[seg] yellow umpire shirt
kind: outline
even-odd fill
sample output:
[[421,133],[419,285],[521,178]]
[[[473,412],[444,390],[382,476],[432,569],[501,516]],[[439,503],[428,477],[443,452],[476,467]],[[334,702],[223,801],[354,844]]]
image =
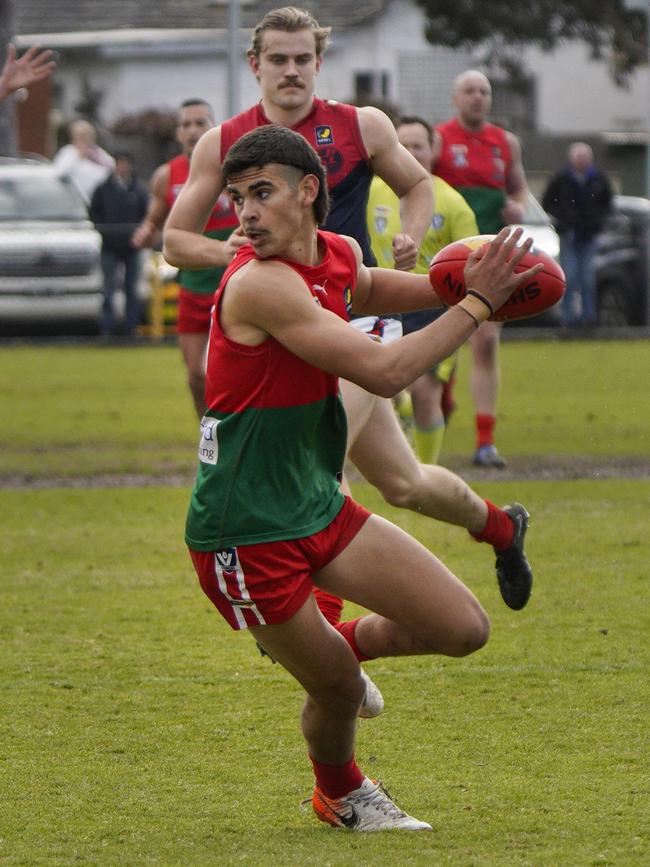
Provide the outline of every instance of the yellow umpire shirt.
[[[419,273],[428,273],[430,262],[437,252],[449,243],[467,237],[479,234],[475,217],[473,212],[461,194],[440,178],[434,175],[432,179],[435,199],[435,209],[431,224],[424,237],[414,272]],[[375,175],[371,184],[368,203],[367,217],[372,249],[380,267],[393,268],[392,238],[401,232],[400,210],[398,197],[383,180]]]

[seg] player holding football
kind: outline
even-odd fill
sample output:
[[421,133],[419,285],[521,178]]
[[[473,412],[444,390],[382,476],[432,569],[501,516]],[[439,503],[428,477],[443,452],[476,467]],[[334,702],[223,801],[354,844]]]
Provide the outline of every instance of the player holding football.
[[[399,809],[380,786],[364,775],[354,759],[356,717],[366,691],[358,660],[386,656],[440,653],[459,657],[480,649],[488,638],[488,618],[475,597],[432,553],[390,522],[371,514],[342,493],[339,480],[346,449],[346,421],[338,390],[338,375],[389,398],[459,346],[515,288],[539,272],[541,265],[516,276],[513,271],[531,244],[516,245],[522,234],[502,232],[489,247],[471,254],[464,274],[469,295],[428,327],[389,344],[373,341],[346,324],[348,311],[368,315],[428,307],[437,300],[426,276],[363,266],[360,246],[350,238],[316,230],[328,211],[325,171],[316,153],[301,135],[278,125],[264,125],[241,137],[231,148],[221,169],[247,241],[227,269],[216,296],[209,341],[206,396],[208,406],[202,425],[198,473],[187,520],[186,538],[201,586],[233,629],[247,628],[296,679],[306,691],[301,723],[315,775],[312,806],[321,821],[356,831],[431,829]],[[375,611],[360,619],[350,641],[323,619],[311,592],[312,583]]]
[[[375,264],[370,248],[365,215],[366,196],[373,169],[401,197],[403,233],[394,237],[393,250],[396,266],[407,269],[416,265],[417,245],[429,224],[433,208],[430,175],[400,144],[388,116],[373,108],[358,108],[315,98],[314,86],[329,34],[306,11],[288,7],[271,11],[254,29],[248,62],[262,89],[261,103],[208,132],[199,140],[193,154],[189,178],[172,209],[165,227],[165,253],[167,260],[182,267],[205,267],[225,264],[233,253],[224,242],[199,236],[201,228],[223,186],[221,166],[228,147],[244,132],[273,122],[302,133],[325,160],[332,207],[325,227],[352,236],[361,246],[366,264]],[[532,573],[523,549],[528,520],[526,510],[517,503],[507,511],[478,496],[457,476],[441,467],[419,465],[395,418],[391,403],[344,379],[340,382],[348,420],[349,456],[368,481],[378,487],[389,503],[466,528],[473,537],[492,546],[497,553],[497,575],[504,600],[513,609],[523,608],[531,593]],[[343,601],[319,591],[317,599],[325,617],[333,624],[339,623]],[[338,626],[353,636],[354,622]],[[381,329],[383,318],[374,316],[369,319]]]
[[[154,244],[175,201],[188,178],[191,156],[200,137],[215,125],[212,110],[208,103],[200,99],[187,99],[180,106],[176,136],[182,150],[180,154],[156,169],[150,181],[150,201],[147,214],[133,236],[133,245],[140,249]],[[187,371],[189,388],[198,417],[202,417],[205,407],[205,358],[209,327],[209,319],[215,290],[223,273],[223,267],[209,267],[201,270],[181,270],[177,278],[180,285],[177,326],[179,344]],[[206,237],[221,240],[231,256],[243,241],[238,233],[232,234],[238,223],[228,198],[225,194],[217,199],[202,229]]]
[[[493,234],[506,225],[521,222],[527,201],[528,190],[519,141],[514,134],[487,122],[492,100],[490,84],[486,76],[476,70],[468,70],[456,78],[453,95],[458,115],[434,129],[433,170],[464,196],[475,212],[480,233]],[[482,326],[470,342],[473,354],[471,385],[476,414],[476,448],[472,462],[480,466],[503,468],[507,464],[494,445],[494,434],[500,378],[498,353],[501,331],[501,323],[489,322]]]

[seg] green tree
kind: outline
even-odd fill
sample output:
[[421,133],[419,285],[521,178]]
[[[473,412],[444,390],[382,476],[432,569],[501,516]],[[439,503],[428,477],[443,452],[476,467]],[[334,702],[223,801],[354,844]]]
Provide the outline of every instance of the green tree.
[[608,57],[612,76],[618,84],[625,85],[631,72],[647,59],[648,20],[647,11],[624,0],[531,0],[519,4],[508,0],[414,0],[426,15],[425,36],[430,43],[452,47],[482,47],[485,51],[485,60],[503,66],[515,80],[525,70],[520,51],[527,44],[550,50],[567,40],[578,39],[589,44],[593,58]]

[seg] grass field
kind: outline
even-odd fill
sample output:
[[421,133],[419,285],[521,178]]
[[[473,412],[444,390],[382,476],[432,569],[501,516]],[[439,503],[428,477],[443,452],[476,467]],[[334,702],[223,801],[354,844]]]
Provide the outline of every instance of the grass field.
[[[232,634],[200,592],[181,539],[188,486],[93,486],[93,474],[156,476],[192,472],[195,428],[176,349],[17,348],[0,348],[0,397],[3,407],[0,475],[13,486],[0,490],[3,530],[0,582],[0,864],[13,865],[366,865],[646,865],[650,863],[648,730],[650,602],[646,541],[650,522],[649,410],[643,371],[650,369],[647,343],[509,344],[503,346],[504,388],[500,443],[506,455],[589,456],[597,463],[624,454],[638,462],[639,477],[542,480],[484,478],[474,486],[497,503],[520,499],[534,515],[527,548],[537,576],[533,598],[524,612],[510,612],[499,599],[489,550],[468,540],[465,532],[390,508],[365,483],[354,486],[357,498],[418,536],[473,588],[492,617],[492,638],[483,651],[465,659],[429,658],[373,661],[367,667],[387,698],[384,716],[360,724],[357,757],[365,771],[383,780],[400,804],[434,826],[434,834],[353,835],[334,832],[298,808],[310,791],[311,777],[297,723],[301,692],[282,670],[259,657],[249,636]],[[460,381],[461,406],[445,450],[457,458],[472,449],[465,385]],[[79,478],[86,487],[29,487],[46,476]]]

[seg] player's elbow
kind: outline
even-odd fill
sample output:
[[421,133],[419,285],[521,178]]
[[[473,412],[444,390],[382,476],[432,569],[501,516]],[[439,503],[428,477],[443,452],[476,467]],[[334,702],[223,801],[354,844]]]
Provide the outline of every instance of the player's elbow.
[[175,238],[173,229],[165,229],[163,236],[163,243],[162,250],[163,256],[166,262],[175,267],[183,267],[183,263],[181,260],[177,246],[175,243]]
[[364,389],[380,397],[388,398],[392,398],[399,394],[411,381],[394,365],[390,365],[375,369],[369,373],[364,382],[358,382]]

